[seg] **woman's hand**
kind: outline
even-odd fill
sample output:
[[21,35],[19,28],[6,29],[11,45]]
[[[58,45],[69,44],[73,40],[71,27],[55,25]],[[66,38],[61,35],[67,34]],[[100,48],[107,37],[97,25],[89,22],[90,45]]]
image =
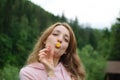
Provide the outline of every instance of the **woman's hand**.
[[45,67],[48,73],[48,75],[49,77],[54,76],[54,64],[53,60],[54,52],[53,47],[52,50],[50,46],[46,48],[45,48],[41,50],[40,50],[38,55],[39,57],[39,61],[44,64]]

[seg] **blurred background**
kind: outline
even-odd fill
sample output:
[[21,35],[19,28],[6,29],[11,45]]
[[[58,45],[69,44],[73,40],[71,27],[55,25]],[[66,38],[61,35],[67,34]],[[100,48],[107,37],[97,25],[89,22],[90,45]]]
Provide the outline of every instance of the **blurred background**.
[[[77,51],[83,63],[86,70],[86,80],[120,80],[120,69],[119,71],[120,63],[120,14],[120,10],[117,14],[115,18],[114,16],[114,21],[109,24],[111,25],[94,25],[94,26],[88,23],[84,23],[84,25],[82,21],[81,22],[77,16],[73,19],[68,17],[66,13],[62,12],[61,15],[57,15],[40,6],[29,0],[0,0],[0,80],[19,80],[19,71],[24,65],[28,56],[31,52],[33,47],[37,40],[43,30],[52,24],[59,21],[61,22],[65,22],[69,23],[73,30],[77,39]],[[94,28],[98,26],[100,27],[98,28]],[[110,65],[111,66],[113,67],[111,69]]]

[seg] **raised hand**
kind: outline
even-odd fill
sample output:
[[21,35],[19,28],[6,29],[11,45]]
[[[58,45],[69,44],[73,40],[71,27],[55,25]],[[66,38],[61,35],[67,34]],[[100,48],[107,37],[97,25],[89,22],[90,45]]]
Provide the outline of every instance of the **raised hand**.
[[54,47],[53,49],[50,45],[49,47],[45,48],[41,50],[40,50],[38,55],[39,57],[39,61],[44,64],[45,67],[48,73],[48,76],[54,76],[54,64],[53,60],[54,54]]

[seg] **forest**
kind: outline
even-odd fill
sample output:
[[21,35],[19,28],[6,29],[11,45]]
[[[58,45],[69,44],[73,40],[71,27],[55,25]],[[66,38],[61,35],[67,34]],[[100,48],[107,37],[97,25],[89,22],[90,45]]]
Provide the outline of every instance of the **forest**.
[[75,20],[70,20],[65,17],[63,12],[62,16],[56,16],[40,7],[41,6],[36,5],[29,0],[0,0],[0,80],[19,80],[19,71],[24,65],[28,56],[31,52],[34,45],[40,35],[44,30],[46,28],[52,24],[56,22],[65,22],[69,23],[73,30],[77,39],[77,51],[84,65],[86,72],[86,80],[104,80],[105,74],[105,70],[107,61],[120,61],[120,13],[119,15],[116,19],[115,23],[111,25],[111,29],[104,28],[106,29],[94,29],[89,26],[91,25],[83,25],[78,21],[77,16]]

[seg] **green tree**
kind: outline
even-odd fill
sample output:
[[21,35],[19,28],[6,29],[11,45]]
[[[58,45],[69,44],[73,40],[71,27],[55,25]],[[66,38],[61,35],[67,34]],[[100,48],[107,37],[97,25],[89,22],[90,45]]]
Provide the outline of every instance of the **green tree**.
[[110,48],[111,40],[110,39],[111,35],[109,34],[111,34],[110,30],[109,30],[106,28],[107,29],[99,30],[100,31],[96,30],[95,32],[97,41],[97,45],[98,45],[96,50],[100,53],[99,54],[103,55],[105,58],[108,58],[110,53]]
[[95,51],[93,47],[91,45],[87,45],[84,47],[79,51],[79,48],[78,51],[79,55],[81,59],[83,62],[86,72],[86,80],[104,80],[104,75],[105,75],[104,71],[106,62],[106,59],[102,56],[104,55],[100,55],[99,52]]
[[120,18],[117,18],[117,22],[112,26],[112,38],[111,36],[112,41],[111,48],[111,52],[109,60],[116,60],[120,61]]

